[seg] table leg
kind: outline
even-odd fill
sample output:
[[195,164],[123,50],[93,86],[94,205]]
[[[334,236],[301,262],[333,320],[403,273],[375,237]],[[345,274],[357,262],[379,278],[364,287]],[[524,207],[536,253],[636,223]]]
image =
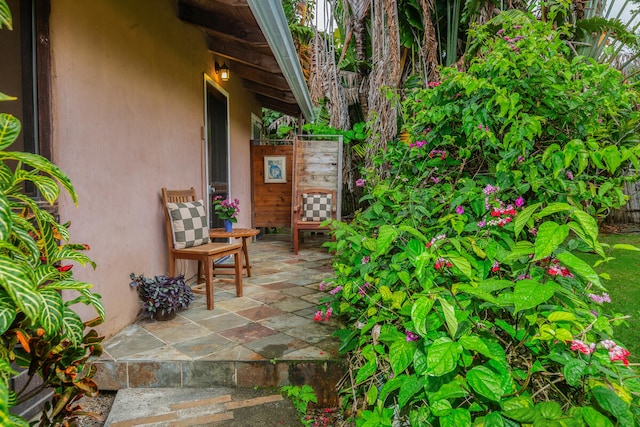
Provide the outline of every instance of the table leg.
[[243,241],[243,247],[244,257],[246,265],[247,275],[249,277],[251,277],[250,264],[248,254],[248,250],[246,241],[247,237],[242,237]]

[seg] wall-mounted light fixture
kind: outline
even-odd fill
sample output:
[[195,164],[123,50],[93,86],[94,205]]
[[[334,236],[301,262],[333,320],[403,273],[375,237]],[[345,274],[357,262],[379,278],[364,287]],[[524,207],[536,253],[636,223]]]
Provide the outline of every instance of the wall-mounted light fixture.
[[226,64],[226,62],[225,62],[221,65],[219,65],[216,61],[215,64],[215,70],[216,74],[219,74],[222,81],[228,81],[230,77],[230,72],[229,68]]

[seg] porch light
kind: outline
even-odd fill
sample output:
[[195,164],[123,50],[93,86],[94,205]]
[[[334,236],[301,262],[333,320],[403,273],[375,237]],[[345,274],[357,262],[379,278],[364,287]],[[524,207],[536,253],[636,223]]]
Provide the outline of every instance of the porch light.
[[215,63],[215,70],[216,74],[219,74],[222,81],[228,81],[230,77],[230,72],[229,68],[226,64],[226,62],[221,65],[219,65],[216,61]]

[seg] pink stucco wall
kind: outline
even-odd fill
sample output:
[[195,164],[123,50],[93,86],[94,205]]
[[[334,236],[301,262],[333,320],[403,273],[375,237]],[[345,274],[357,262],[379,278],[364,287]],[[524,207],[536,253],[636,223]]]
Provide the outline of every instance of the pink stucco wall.
[[[204,125],[203,112],[204,74],[216,77],[213,71],[213,59],[208,52],[204,35],[197,29],[180,21],[176,16],[175,2],[171,0],[94,0],[87,2],[72,0],[52,0],[50,23],[51,33],[54,130],[54,161],[70,176],[80,198],[77,208],[66,195],[60,200],[61,221],[70,220],[73,241],[91,245],[89,254],[98,265],[97,269],[75,267],[76,277],[94,284],[96,292],[102,295],[107,314],[107,323],[98,329],[109,337],[135,320],[139,305],[135,291],[128,287],[130,272],[152,275],[165,273],[167,269],[166,244],[160,194],[160,187],[179,188],[195,187],[202,196],[205,186],[204,142],[201,138],[201,129]],[[249,144],[252,112],[259,114],[260,108],[253,96],[244,90],[239,78],[219,84],[229,94],[231,149],[231,196],[241,199],[242,214],[238,225],[250,226],[250,179]],[[194,274],[196,265],[190,264],[184,272],[189,276]],[[84,310],[84,317],[92,317],[94,313]]]

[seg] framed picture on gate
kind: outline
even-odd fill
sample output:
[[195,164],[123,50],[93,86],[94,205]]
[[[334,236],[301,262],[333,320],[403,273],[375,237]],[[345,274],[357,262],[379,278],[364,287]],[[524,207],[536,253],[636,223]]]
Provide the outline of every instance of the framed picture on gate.
[[287,183],[286,164],[286,156],[264,156],[264,183]]

